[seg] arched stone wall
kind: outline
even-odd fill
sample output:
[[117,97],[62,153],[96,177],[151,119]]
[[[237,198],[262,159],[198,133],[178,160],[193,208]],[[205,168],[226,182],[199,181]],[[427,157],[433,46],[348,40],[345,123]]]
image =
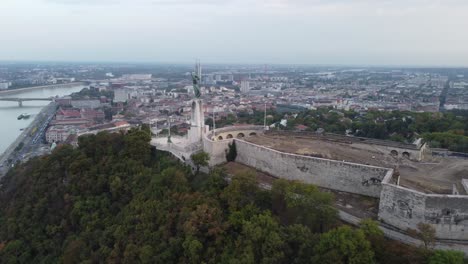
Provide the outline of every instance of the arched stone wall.
[[213,131],[209,132],[206,136],[212,140],[217,140],[215,141],[224,140],[230,140],[234,138],[239,138],[239,139],[248,137],[252,136],[256,136],[264,133],[264,127],[262,126],[233,126],[229,127],[226,127],[218,129],[217,128],[213,136]]
[[214,134],[213,131],[208,132],[203,138],[203,147],[204,151],[210,154],[210,158],[209,165],[212,166],[225,162],[226,163],[225,152],[228,148],[228,144],[232,142],[235,138],[240,139],[258,135],[264,133],[264,126],[255,126],[249,125],[247,126],[234,126],[217,129]]

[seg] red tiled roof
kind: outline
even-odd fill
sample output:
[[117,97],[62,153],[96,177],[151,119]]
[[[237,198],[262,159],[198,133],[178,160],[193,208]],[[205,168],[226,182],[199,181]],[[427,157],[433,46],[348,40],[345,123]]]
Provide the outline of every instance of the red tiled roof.
[[69,110],[59,109],[59,112],[58,110],[57,115],[61,115],[66,117],[69,118],[80,118],[81,116],[80,112],[77,110]]
[[115,122],[114,125],[116,127],[129,125],[129,123],[125,121],[117,121],[119,122]]
[[308,127],[304,125],[300,124],[298,126],[297,124],[295,128],[301,130],[306,130]]

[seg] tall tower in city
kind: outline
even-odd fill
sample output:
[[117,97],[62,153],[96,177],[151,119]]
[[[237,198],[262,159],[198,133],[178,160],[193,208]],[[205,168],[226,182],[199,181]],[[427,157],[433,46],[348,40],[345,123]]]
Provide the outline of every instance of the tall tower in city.
[[201,64],[199,59],[197,59],[195,65],[195,73],[199,78],[201,84],[202,82],[202,69]]
[[243,80],[241,81],[241,85],[240,89],[241,93],[248,93],[250,90],[250,84],[248,80]]

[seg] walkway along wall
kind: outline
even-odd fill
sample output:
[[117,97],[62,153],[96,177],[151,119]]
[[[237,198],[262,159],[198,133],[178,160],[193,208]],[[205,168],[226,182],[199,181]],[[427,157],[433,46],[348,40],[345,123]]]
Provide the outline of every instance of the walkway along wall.
[[437,238],[441,239],[460,240],[468,240],[468,196],[464,195],[449,195],[427,194],[399,186],[395,184],[391,183],[391,177],[386,177],[382,183],[382,191],[379,208],[379,220],[403,230],[412,229],[417,229],[418,223],[425,223],[430,224],[435,228]]
[[259,170],[280,178],[284,178],[290,180],[297,180],[326,188],[363,195],[374,197],[380,197],[382,187],[381,182],[387,174],[392,175],[394,170],[385,168],[331,160],[292,154],[278,151],[244,141],[235,139],[237,150],[237,162],[253,167]]

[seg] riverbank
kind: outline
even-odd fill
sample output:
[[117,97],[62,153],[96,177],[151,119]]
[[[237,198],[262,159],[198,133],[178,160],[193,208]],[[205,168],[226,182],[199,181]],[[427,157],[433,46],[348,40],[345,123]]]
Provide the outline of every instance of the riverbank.
[[41,128],[46,127],[51,118],[50,117],[54,114],[57,107],[56,103],[53,102],[48,105],[42,108],[40,112],[36,115],[34,119],[23,131],[9,147],[1,154],[0,159],[0,179],[8,171],[10,167],[18,161],[20,161],[24,158],[26,154],[30,154],[38,150],[35,149],[41,146],[35,139],[42,137],[46,130]]
[[0,92],[0,96],[7,95],[15,94],[17,93],[31,91],[39,89],[47,89],[60,88],[73,87],[82,85],[86,85],[86,83],[84,82],[75,82],[71,83],[61,84],[48,85],[42,86],[38,86],[22,88],[6,90],[1,90]]

